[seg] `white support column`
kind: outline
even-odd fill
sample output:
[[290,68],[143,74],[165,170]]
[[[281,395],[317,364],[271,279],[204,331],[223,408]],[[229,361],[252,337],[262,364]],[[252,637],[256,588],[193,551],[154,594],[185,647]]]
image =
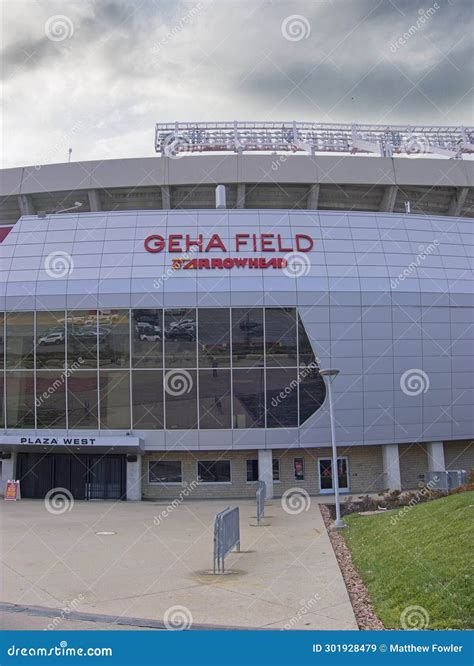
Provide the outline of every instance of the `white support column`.
[[273,499],[273,473],[272,454],[272,450],[264,449],[258,449],[258,458],[259,480],[265,481],[266,487],[266,499]]
[[464,205],[469,192],[469,187],[457,187],[450,201],[447,214],[449,216],[457,216],[461,215],[462,209]]
[[89,207],[91,212],[100,212],[102,209],[100,197],[98,189],[89,189],[88,192]]
[[35,210],[33,204],[31,195],[27,194],[18,195],[18,201],[21,215],[35,215]]
[[398,444],[382,445],[383,469],[385,480],[385,485],[390,490],[401,490],[401,479],[400,468],[399,449]]
[[380,207],[380,212],[393,212],[395,204],[398,191],[398,187],[395,185],[391,185],[385,187],[384,193],[382,199]]
[[426,446],[428,462],[428,471],[445,471],[445,466],[444,449],[443,442],[428,442]]
[[317,210],[318,208],[320,188],[320,184],[310,184],[307,200],[307,209],[312,210]]
[[127,501],[140,501],[142,498],[141,465],[142,456],[138,453],[136,462],[126,462],[126,497]]
[[6,484],[8,480],[15,480],[16,454],[15,452],[12,452],[10,458],[6,459],[2,459],[2,469],[0,491],[0,496],[4,497]]
[[238,209],[245,209],[246,189],[245,183],[239,183],[241,182],[237,183],[236,207]]
[[161,188],[162,205],[162,209],[168,210],[171,208],[170,193],[170,189],[168,185],[162,185]]

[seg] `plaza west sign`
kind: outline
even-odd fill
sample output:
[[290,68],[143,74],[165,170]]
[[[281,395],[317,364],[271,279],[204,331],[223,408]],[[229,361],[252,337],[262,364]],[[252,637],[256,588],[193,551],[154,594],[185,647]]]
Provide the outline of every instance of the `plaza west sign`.
[[[296,234],[290,239],[284,238],[281,234],[267,233],[237,233],[229,239],[223,237],[219,234],[215,233],[205,238],[203,234],[194,235],[176,233],[166,236],[155,234],[149,235],[144,241],[144,247],[147,252],[154,253],[163,252],[182,255],[172,259],[172,269],[217,269],[250,268],[262,269],[271,268],[285,268],[288,264],[288,258],[295,254],[310,252],[314,246],[314,241],[312,237],[306,234]],[[245,256],[215,256],[223,253],[227,254],[245,252]],[[252,256],[253,252],[270,256]],[[282,253],[283,257],[272,256],[276,253]],[[213,257],[198,255],[204,255],[214,253]]]
[[0,445],[11,447],[13,448],[22,446],[49,447],[90,447],[97,448],[97,447],[138,449],[141,445],[141,441],[139,437],[129,436],[119,436],[97,437],[61,435],[51,436],[43,436],[35,433],[30,435],[24,434],[0,436]]

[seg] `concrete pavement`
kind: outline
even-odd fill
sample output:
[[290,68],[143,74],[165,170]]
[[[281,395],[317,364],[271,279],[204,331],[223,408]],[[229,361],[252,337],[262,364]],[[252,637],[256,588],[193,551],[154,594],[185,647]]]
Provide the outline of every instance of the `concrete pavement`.
[[[1,504],[2,533],[2,601],[23,605],[43,606],[61,611],[57,615],[72,628],[67,617],[72,611],[157,620],[169,619],[170,623],[221,625],[252,628],[293,629],[358,629],[351,604],[316,502],[312,502],[308,511],[292,514],[286,512],[279,500],[275,499],[266,508],[265,526],[255,527],[255,501],[186,501],[171,510],[166,502],[150,503],[75,502],[71,509],[61,514],[51,514],[42,501],[23,500]],[[213,517],[228,505],[240,507],[242,553],[231,553],[225,560],[230,575],[212,577]],[[19,618],[6,619],[16,624],[29,617],[21,613]],[[46,627],[52,619],[40,618]]]

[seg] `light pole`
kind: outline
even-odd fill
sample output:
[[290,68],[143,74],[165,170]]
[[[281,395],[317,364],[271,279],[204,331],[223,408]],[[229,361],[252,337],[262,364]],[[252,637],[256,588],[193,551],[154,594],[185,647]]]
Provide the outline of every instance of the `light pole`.
[[330,416],[331,437],[332,445],[332,466],[334,489],[335,495],[336,517],[334,524],[335,528],[343,528],[347,525],[342,521],[340,511],[339,486],[337,455],[334,421],[332,397],[331,385],[332,381],[340,372],[338,369],[326,369],[320,371],[320,375],[325,378],[327,377],[326,386],[327,385]]

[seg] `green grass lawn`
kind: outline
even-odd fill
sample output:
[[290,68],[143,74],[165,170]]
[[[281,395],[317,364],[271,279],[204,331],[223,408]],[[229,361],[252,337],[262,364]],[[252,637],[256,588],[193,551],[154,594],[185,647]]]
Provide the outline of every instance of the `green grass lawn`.
[[470,491],[421,504],[408,509],[404,515],[399,514],[400,509],[388,511],[382,515],[362,516],[355,514],[345,517],[348,527],[343,533],[357,569],[368,589],[377,614],[387,628],[402,628],[400,617],[403,610],[409,606],[421,606],[429,615],[428,629],[466,629],[474,627],[474,492]]

